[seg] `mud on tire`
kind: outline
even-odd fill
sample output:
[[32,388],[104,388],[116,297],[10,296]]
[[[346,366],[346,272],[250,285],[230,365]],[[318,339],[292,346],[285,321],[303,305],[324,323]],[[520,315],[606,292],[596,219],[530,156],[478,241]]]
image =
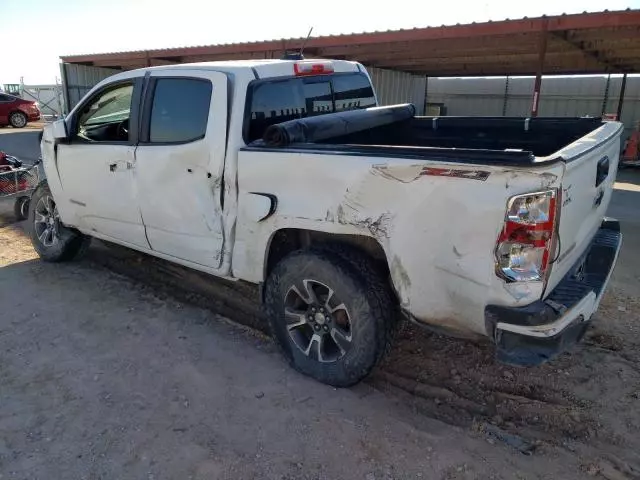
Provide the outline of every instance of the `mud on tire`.
[[274,269],[267,280],[265,291],[265,303],[269,324],[275,340],[292,366],[302,373],[332,386],[343,387],[354,385],[368,375],[383,356],[389,343],[397,315],[388,286],[378,272],[368,264],[365,268],[357,268],[358,263],[369,260],[356,259],[357,253],[347,249],[339,251],[323,248],[296,251],[283,259]]
[[28,219],[30,239],[34,248],[42,260],[49,262],[59,262],[70,261],[79,256],[86,251],[90,243],[91,238],[82,234],[76,230],[64,226],[60,221],[54,199],[48,186],[45,182],[39,186],[33,194],[29,204],[29,215]]

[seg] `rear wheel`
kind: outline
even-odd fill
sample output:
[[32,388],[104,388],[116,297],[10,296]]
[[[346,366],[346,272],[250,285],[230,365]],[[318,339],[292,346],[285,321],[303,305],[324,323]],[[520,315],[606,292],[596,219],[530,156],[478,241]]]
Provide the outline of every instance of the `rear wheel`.
[[85,251],[89,246],[90,238],[73,229],[66,227],[61,223],[57,207],[48,186],[43,183],[34,193],[29,203],[29,213],[30,235],[33,247],[42,259],[49,262],[60,262],[72,260]]
[[18,221],[22,221],[28,218],[29,210],[29,203],[30,199],[26,196],[22,196],[24,197],[19,197],[16,201],[14,205],[14,212],[15,216]]
[[287,359],[297,370],[324,383],[338,387],[345,387],[355,384],[367,376],[383,355],[390,340],[388,324],[395,321],[395,312],[389,290],[379,281],[368,282],[365,274],[355,269],[352,263],[329,251],[321,250],[305,250],[290,254],[277,265],[267,280],[265,295],[265,304],[272,333]]
[[22,112],[14,112],[10,114],[9,118],[9,122],[12,127],[17,128],[22,128],[26,126],[28,122],[27,116]]

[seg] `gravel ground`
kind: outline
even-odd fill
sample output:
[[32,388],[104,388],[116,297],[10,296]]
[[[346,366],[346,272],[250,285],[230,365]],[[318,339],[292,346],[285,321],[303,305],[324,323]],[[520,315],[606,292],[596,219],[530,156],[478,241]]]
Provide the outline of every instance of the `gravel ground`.
[[0,479],[125,479],[300,478],[388,479],[393,478],[465,479],[604,478],[614,480],[640,478],[640,301],[640,217],[640,172],[621,172],[610,213],[623,221],[624,247],[608,293],[583,344],[550,364],[535,369],[516,369],[494,364],[491,346],[447,338],[412,328],[405,329],[392,353],[367,381],[349,390],[335,390],[298,375],[283,362],[270,340],[261,332],[263,325],[254,289],[242,284],[230,285],[144,255],[96,242],[84,260],[62,266],[39,262],[20,225],[12,222],[10,204],[0,205]]
[[349,390],[336,390],[300,376],[285,365],[270,340],[258,332],[233,324],[209,310],[176,300],[164,292],[109,271],[90,258],[71,265],[50,265],[38,261],[19,227],[5,226],[0,231],[0,364],[0,473],[3,478],[36,479],[85,479],[137,478],[174,479],[245,478],[376,479],[399,478],[512,478],[516,471],[524,478],[544,478],[548,472],[561,472],[563,478],[580,478],[580,463],[568,453],[559,450],[552,455],[562,460],[550,470],[549,465],[501,445],[490,445],[481,433],[437,421],[415,409],[411,402],[368,383]]

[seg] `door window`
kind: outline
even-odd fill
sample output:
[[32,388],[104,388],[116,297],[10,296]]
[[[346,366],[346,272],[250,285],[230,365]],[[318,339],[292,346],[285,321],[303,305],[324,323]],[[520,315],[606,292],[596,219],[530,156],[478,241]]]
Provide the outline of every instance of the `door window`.
[[102,92],[85,106],[79,115],[77,137],[81,139],[96,142],[127,142],[129,138],[129,126],[131,114],[131,106],[133,94],[133,83],[126,83],[114,87]]
[[179,78],[160,78],[156,82],[150,117],[149,138],[149,143],[186,143],[200,139],[205,136],[208,121],[212,91],[212,85],[210,81],[201,79]]

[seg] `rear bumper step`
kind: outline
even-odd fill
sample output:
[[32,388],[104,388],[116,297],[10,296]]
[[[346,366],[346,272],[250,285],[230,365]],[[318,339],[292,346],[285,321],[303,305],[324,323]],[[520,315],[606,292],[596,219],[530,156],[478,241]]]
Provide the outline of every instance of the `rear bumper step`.
[[565,351],[581,339],[588,326],[588,321],[597,309],[614,268],[621,245],[622,237],[618,221],[611,219],[605,219],[585,253],[574,265],[570,271],[549,295],[544,299],[523,307],[509,307],[490,305],[485,308],[485,317],[488,334],[495,340],[497,350],[496,355],[499,361],[510,364],[527,366],[538,365]]

